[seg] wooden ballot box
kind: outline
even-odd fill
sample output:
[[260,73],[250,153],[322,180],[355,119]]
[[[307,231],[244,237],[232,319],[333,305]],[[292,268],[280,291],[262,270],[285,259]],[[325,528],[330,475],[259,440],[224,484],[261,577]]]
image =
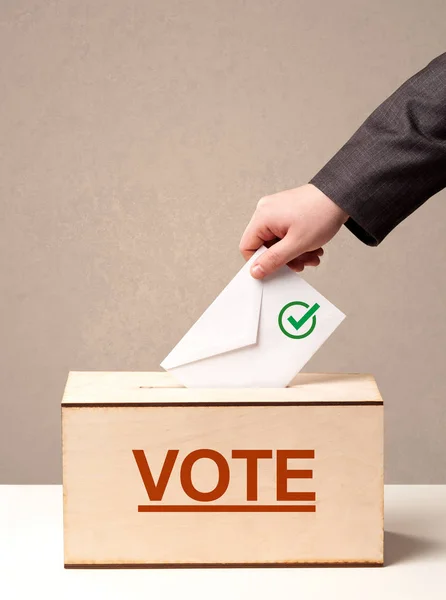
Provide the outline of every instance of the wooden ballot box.
[[383,565],[383,404],[373,376],[353,374],[300,374],[292,387],[280,389],[187,389],[176,383],[168,373],[110,372],[70,372],[62,403],[63,439],[64,547],[65,567],[204,566]]

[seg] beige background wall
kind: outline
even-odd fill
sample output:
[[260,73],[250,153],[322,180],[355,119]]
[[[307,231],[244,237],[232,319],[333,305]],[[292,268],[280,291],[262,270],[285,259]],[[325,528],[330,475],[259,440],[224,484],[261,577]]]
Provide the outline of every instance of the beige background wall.
[[[240,236],[259,196],[306,182],[378,104],[406,78],[446,48],[446,5],[443,0],[342,0],[337,2],[205,0],[201,1],[95,0],[0,0],[0,483],[48,483],[61,481],[60,440],[60,400],[68,370],[153,370],[243,263],[237,249]],[[446,195],[442,192],[406,221],[377,249],[366,248],[345,230],[328,246],[323,265],[305,276],[349,317],[305,370],[373,372],[386,402],[387,481],[446,483],[445,273]]]

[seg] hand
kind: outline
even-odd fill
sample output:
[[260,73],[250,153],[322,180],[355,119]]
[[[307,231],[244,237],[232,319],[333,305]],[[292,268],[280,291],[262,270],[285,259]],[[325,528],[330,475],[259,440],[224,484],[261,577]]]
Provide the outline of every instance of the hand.
[[309,183],[298,188],[281,192],[262,198],[259,202],[256,210],[241,239],[240,249],[246,260],[262,245],[279,240],[260,256],[251,267],[251,275],[257,279],[262,279],[286,264],[298,273],[306,266],[317,266],[323,253],[322,246],[331,240],[348,218],[347,214],[315,186]]

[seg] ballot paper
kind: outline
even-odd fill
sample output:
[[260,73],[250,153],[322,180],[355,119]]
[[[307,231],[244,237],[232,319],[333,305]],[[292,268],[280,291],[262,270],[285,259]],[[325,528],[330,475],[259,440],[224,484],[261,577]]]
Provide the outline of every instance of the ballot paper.
[[250,273],[250,266],[266,249],[263,245],[249,260],[162,362],[161,367],[170,372],[183,385],[190,388],[214,388],[247,387],[255,388],[286,387],[295,376],[344,319],[345,315],[296,273],[286,266],[262,280],[255,280]]

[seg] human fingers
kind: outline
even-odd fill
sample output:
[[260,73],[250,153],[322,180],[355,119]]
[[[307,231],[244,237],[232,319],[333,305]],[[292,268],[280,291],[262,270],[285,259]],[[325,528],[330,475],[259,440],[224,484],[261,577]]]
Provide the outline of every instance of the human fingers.
[[305,253],[301,255],[286,264],[292,269],[297,272],[301,272],[305,267],[310,266],[318,266],[320,263],[320,257],[323,253],[323,250],[321,254],[320,251],[321,249],[314,251]]
[[240,251],[247,261],[255,252],[259,248],[266,242],[269,242],[277,238],[260,219],[255,215],[254,215],[243,233],[239,246]]
[[251,275],[257,279],[262,279],[266,276],[274,272],[292,260],[299,253],[294,240],[288,233],[284,238],[273,245],[257,259],[251,268]]

